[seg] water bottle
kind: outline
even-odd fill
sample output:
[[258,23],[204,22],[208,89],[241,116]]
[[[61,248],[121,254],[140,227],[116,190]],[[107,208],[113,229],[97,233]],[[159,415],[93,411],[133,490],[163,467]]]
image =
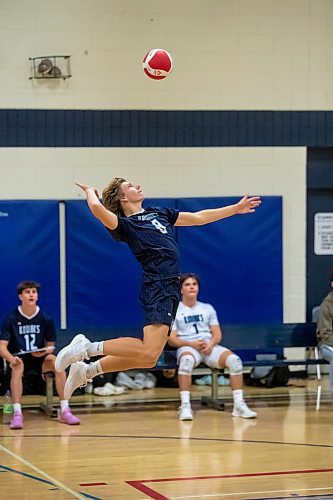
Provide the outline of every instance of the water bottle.
[[13,411],[13,406],[11,398],[11,393],[8,389],[4,397],[3,410],[3,424],[8,424],[11,422]]

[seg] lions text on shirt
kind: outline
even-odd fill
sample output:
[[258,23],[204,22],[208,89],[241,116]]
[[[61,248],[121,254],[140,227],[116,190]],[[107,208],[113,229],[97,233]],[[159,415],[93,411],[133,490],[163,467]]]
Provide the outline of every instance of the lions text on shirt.
[[18,307],[8,315],[1,326],[0,339],[8,341],[8,350],[12,353],[23,351],[31,351],[45,347],[46,341],[55,342],[56,340],[56,332],[53,320],[47,315],[37,308],[36,314],[30,317],[24,315],[20,307]]
[[208,340],[212,337],[210,329],[210,325],[219,325],[219,323],[215,309],[210,304],[197,301],[193,307],[186,306],[182,301],[178,307],[175,321],[172,329],[177,331],[179,337],[190,341],[195,340]]
[[178,210],[166,208],[146,208],[145,210],[127,217],[118,217],[118,225],[115,231],[108,230],[112,236],[113,233],[122,241],[127,243],[133,254],[142,266],[145,280],[173,278],[179,276],[179,256],[178,247],[176,242],[174,225],[177,220],[179,214]]

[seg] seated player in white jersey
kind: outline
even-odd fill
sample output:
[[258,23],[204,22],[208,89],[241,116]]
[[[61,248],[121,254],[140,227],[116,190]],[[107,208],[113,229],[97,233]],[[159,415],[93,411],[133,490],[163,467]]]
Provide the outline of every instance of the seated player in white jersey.
[[197,301],[199,289],[199,277],[193,273],[188,273],[181,276],[180,280],[182,299],[178,307],[176,317],[168,344],[177,348],[178,378],[180,393],[181,405],[178,412],[180,420],[193,420],[193,412],[190,402],[190,392],[192,380],[192,370],[202,362],[213,368],[228,368],[230,375],[230,383],[232,390],[234,406],[233,407],[232,416],[246,418],[256,418],[257,414],[248,407],[243,398],[243,367],[241,359],[235,353],[220,345],[222,334],[216,312],[212,305]]
[[54,372],[57,391],[60,401],[60,408],[58,412],[58,421],[70,425],[80,424],[80,420],[72,414],[68,401],[64,396],[64,389],[66,381],[66,374],[64,370],[59,373],[55,371],[55,363],[56,357],[54,353],[56,338],[56,332],[53,320],[37,306],[39,283],[32,281],[23,281],[17,285],[18,296],[21,302],[3,321],[0,332],[0,354],[8,363],[11,375],[11,390],[14,410],[10,425],[11,429],[23,429],[23,417],[21,403],[23,390],[22,385],[22,378],[25,371],[33,370],[41,374],[47,372]]

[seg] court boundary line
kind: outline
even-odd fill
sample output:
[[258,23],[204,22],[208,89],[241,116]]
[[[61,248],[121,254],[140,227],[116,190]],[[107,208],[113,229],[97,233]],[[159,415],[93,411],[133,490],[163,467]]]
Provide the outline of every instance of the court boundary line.
[[[286,491],[291,492],[296,491],[317,491],[330,489],[328,488],[305,488],[282,490],[281,489],[277,490],[258,491],[254,491],[234,493],[211,493],[204,495],[178,496],[173,496],[172,499],[175,500],[180,500],[190,498],[190,499],[199,498],[199,499],[204,498],[215,497],[213,498],[222,497],[227,497],[241,495],[258,494],[265,493],[263,494],[272,493],[282,493]],[[289,500],[293,498],[299,499],[318,498],[317,494],[312,495],[305,495],[294,497],[289,496],[277,497],[258,497],[250,500]],[[325,497],[320,496],[320,500],[333,497],[333,494],[325,494]]]
[[85,500],[84,496],[81,495],[46,473],[30,462],[26,460],[0,444],[0,450],[8,454],[17,460],[33,470],[39,474],[53,484],[62,490],[63,490],[70,494],[74,497],[80,500]]
[[[229,443],[265,444],[270,445],[296,446],[307,447],[327,448],[332,449],[333,445],[324,443],[320,444],[314,443],[292,442],[259,440],[216,438],[205,437],[201,437],[187,437],[186,440],[191,441],[201,441]],[[78,435],[73,435],[70,437],[74,439],[83,438],[92,438],[103,439],[107,438],[116,439],[137,439],[152,440],[156,439],[163,440],[182,440],[185,438],[181,436],[161,436],[139,435],[118,435],[106,434],[102,435],[86,434],[82,434]],[[24,435],[25,439],[30,438],[57,438],[62,437],[61,434],[45,434],[43,435]],[[0,438],[10,438],[13,436],[4,435],[0,435]]]
[[170,499],[149,487],[144,483],[155,483],[183,481],[197,480],[214,479],[227,479],[232,478],[273,476],[282,475],[301,474],[305,474],[329,472],[333,472],[333,468],[328,469],[308,469],[302,470],[280,471],[276,471],[252,473],[227,474],[208,476],[194,476],[188,477],[166,478],[155,479],[147,480],[149,479],[142,480],[124,481],[128,484],[139,491],[149,496],[154,500],[168,500]]

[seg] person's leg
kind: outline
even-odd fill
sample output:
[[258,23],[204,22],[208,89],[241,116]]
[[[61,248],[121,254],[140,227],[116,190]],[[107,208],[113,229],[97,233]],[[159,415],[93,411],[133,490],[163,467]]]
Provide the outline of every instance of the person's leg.
[[14,404],[20,404],[21,402],[22,397],[23,389],[22,379],[24,371],[24,366],[22,362],[21,364],[12,367],[11,370],[11,395],[13,403]]
[[[149,368],[155,366],[158,357],[162,351],[167,339],[169,327],[163,324],[153,324],[145,326],[143,330],[144,334],[142,340],[136,338],[128,337],[112,339],[98,342],[90,342],[84,335],[79,335],[73,339],[71,343],[60,351],[56,358],[56,371],[64,371],[71,363],[95,356],[113,356],[117,358],[124,358],[122,370],[133,368]],[[117,371],[110,359],[109,361],[104,361],[104,371]]]
[[80,419],[73,415],[69,406],[68,400],[64,396],[64,388],[66,381],[66,375],[65,371],[59,372],[55,371],[55,362],[56,358],[54,354],[50,354],[45,357],[42,366],[42,373],[53,372],[55,375],[55,381],[57,393],[59,397],[60,403],[60,410],[58,410],[58,420],[63,423],[70,425],[76,425],[80,424]]
[[244,401],[243,388],[243,365],[241,359],[233,352],[221,346],[215,346],[210,356],[212,365],[214,368],[215,356],[218,356],[217,366],[221,368],[227,367],[229,369],[230,377],[230,385],[232,390],[234,406],[232,414],[233,416],[245,418],[257,418],[257,413],[251,410]]
[[[229,356],[236,356],[233,352],[229,350],[225,350],[219,357],[218,363],[220,368],[228,367],[230,371],[230,384],[232,391],[242,390],[243,386],[243,369],[242,364],[239,357],[237,355],[238,360],[232,358],[231,357],[227,363]],[[235,370],[235,364],[237,361],[239,366]],[[234,362],[232,367],[228,365],[233,361]],[[240,360],[240,365],[239,363]]]
[[57,393],[59,397],[60,400],[64,400],[64,386],[66,382],[66,375],[65,371],[60,372],[56,372],[55,367],[55,361],[56,357],[52,354],[45,356],[42,366],[42,372],[44,373],[49,372],[53,372],[55,375],[55,382]]
[[330,363],[329,368],[330,389],[330,393],[333,400],[333,349],[329,346],[324,345],[320,347],[320,351],[323,358],[324,359]]
[[190,398],[191,393],[190,393],[192,382],[192,374],[194,367],[200,363],[201,357],[199,353],[191,347],[185,346],[177,349],[178,377],[178,382],[181,405],[178,410],[178,414],[179,420],[193,420],[193,411],[191,407]]
[[[120,371],[132,368],[150,368],[155,366],[158,359],[163,350],[168,338],[169,326],[164,324],[153,324],[143,327],[143,340],[132,338],[121,338],[109,340],[104,342],[104,350],[103,354],[120,358],[120,365],[118,369],[114,368],[111,360],[106,362],[106,367],[110,368],[112,365],[112,369],[108,369],[105,371]],[[122,368],[122,358],[124,358],[124,368]],[[139,366],[130,366],[133,364],[138,365]]]
[[[170,327],[175,316],[180,298],[179,278],[172,279],[143,283],[140,294],[140,301],[144,309],[145,321],[143,340],[129,337],[124,337],[98,342],[91,342],[82,334],[76,336],[69,345],[64,348],[58,353],[55,366],[57,371],[64,371],[71,363],[95,356],[103,356],[108,355],[125,359],[119,369],[124,370],[132,368],[150,368],[154,366],[166,342]],[[117,371],[112,360],[104,360],[103,364],[107,371]]]
[[11,367],[11,393],[13,405],[13,414],[10,425],[10,429],[21,429],[23,426],[23,418],[21,404],[23,390],[22,377],[23,379],[24,367],[22,360],[18,365]]
[[[133,338],[117,339],[106,341],[107,345],[106,354],[103,358],[88,365],[80,361],[74,363],[71,367],[69,375],[65,385],[64,394],[68,400],[77,387],[83,386],[91,379],[96,376],[106,372],[126,371],[130,369],[145,368],[151,368],[155,365],[167,341],[169,329],[169,325],[155,324],[144,327],[143,332],[143,340]],[[110,351],[119,353],[118,355],[112,354],[112,356]],[[117,342],[118,340],[127,342]]]

